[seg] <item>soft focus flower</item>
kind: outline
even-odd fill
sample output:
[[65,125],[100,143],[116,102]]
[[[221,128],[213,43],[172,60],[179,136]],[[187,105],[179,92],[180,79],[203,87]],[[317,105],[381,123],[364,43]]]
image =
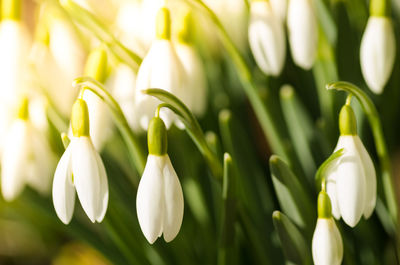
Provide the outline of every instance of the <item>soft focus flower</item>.
[[175,238],[180,229],[183,217],[184,205],[182,189],[178,178],[167,153],[167,135],[166,128],[163,122],[159,117],[154,117],[149,125],[148,138],[149,150],[149,154],[143,175],[140,181],[137,193],[136,205],[138,218],[141,229],[144,235],[150,244],[154,243],[156,239],[163,234],[165,241],[169,242]]
[[[93,144],[97,150],[101,150],[109,135],[110,135],[111,119],[106,105],[99,97],[89,90],[85,90],[85,92],[83,95],[83,99],[87,104],[89,113],[90,127],[90,134]],[[107,52],[102,48],[100,47],[93,50],[90,54],[87,61],[85,68],[85,75],[93,78],[103,84],[106,78],[107,66]]]
[[329,197],[325,192],[326,191],[321,191],[318,197],[318,217],[317,222],[312,241],[312,252],[313,260],[315,265],[340,265],[342,261],[343,257],[343,245],[341,236],[339,231],[332,217],[331,212],[331,207]]
[[316,57],[318,40],[318,32],[317,21],[313,5],[313,1],[309,0],[289,0],[287,19],[288,31],[288,35],[291,52],[294,62],[299,66],[308,71],[312,66]]
[[277,76],[281,73],[285,61],[286,47],[285,34],[283,24],[279,17],[273,11],[269,1],[256,1],[251,3],[250,12],[249,39],[250,47],[257,64],[265,74]]
[[175,47],[178,56],[182,64],[186,74],[186,87],[182,92],[182,100],[195,115],[201,116],[205,113],[207,104],[207,81],[204,69],[204,66],[199,54],[192,42],[193,23],[191,13],[187,12],[183,17],[180,29],[178,32],[178,41]]
[[286,18],[287,10],[287,4],[288,0],[269,0],[271,7],[274,13],[275,14],[280,18],[282,22],[284,22]]
[[63,223],[68,224],[72,218],[75,201],[75,189],[84,211],[92,222],[101,222],[105,215],[107,209],[109,193],[108,192],[108,183],[105,168],[100,156],[95,149],[89,135],[89,123],[88,110],[85,101],[78,99],[73,106],[71,118],[71,123],[73,134],[71,141],[61,158],[56,169],[53,182],[53,202],[57,215]]
[[29,119],[28,114],[28,100],[24,98],[20,107],[18,117],[11,125],[5,139],[5,143],[1,160],[1,184],[3,197],[8,201],[14,200],[22,191],[25,185],[28,184],[42,194],[46,194],[50,191],[52,171],[54,170],[55,158],[48,143],[44,137],[33,125]]
[[327,190],[332,202],[332,214],[338,220],[341,216],[345,223],[354,228],[364,214],[364,218],[369,218],[373,212],[376,202],[376,175],[373,163],[368,153],[357,134],[356,122],[353,110],[349,105],[344,105],[340,113],[340,129],[341,133],[335,151],[344,148],[345,152],[337,161],[330,171],[327,177]]
[[394,64],[396,52],[396,46],[393,26],[390,18],[382,16],[371,16],[368,21],[361,43],[360,52],[360,59],[362,72],[365,80],[368,86],[374,93],[379,94],[383,92],[383,89],[391,74]]
[[[136,86],[136,97],[135,95],[137,114],[140,118],[140,124],[143,129],[147,129],[148,124],[155,111],[156,107],[160,101],[150,96],[142,94],[142,91],[149,88],[158,88],[163,89],[173,94],[182,100],[182,96],[184,93],[184,83],[186,78],[184,69],[172,44],[170,38],[170,21],[168,8],[161,8],[157,18],[157,38],[153,43],[149,51],[141,64],[137,75]],[[170,110],[162,110],[161,115],[168,128],[175,119],[175,115]]]

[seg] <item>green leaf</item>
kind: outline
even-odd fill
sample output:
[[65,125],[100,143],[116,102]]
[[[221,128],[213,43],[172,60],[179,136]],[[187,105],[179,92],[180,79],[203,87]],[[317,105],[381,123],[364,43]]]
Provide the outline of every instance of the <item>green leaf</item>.
[[220,239],[220,243],[218,253],[218,265],[231,264],[236,264],[237,262],[235,247],[235,222],[236,216],[235,185],[235,178],[233,164],[231,156],[227,152],[224,155],[224,165],[223,186],[222,195],[223,203],[221,221]]
[[307,235],[311,235],[313,228],[309,226],[313,224],[316,217],[315,209],[311,200],[311,196],[305,191],[304,185],[291,170],[286,163],[281,160],[278,156],[274,155],[269,160],[272,179],[273,183],[281,209],[290,217],[293,222],[306,232]]
[[281,104],[284,116],[294,148],[299,159],[306,176],[308,176],[309,183],[311,183],[313,174],[316,170],[316,164],[313,157],[310,144],[313,137],[314,131],[311,118],[297,96],[293,87],[286,85],[281,88],[280,93]]
[[309,247],[310,244],[306,242],[306,241],[298,229],[291,221],[288,217],[279,211],[274,211],[272,217],[274,226],[278,233],[279,238],[281,243],[284,254],[288,262],[295,264],[301,265],[305,265],[312,264],[311,259],[311,251]]

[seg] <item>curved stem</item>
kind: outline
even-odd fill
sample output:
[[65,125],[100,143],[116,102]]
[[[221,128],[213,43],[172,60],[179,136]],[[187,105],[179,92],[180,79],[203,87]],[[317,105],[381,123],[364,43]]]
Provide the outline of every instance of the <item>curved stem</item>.
[[213,174],[217,179],[221,180],[223,172],[222,166],[222,162],[218,158],[216,154],[212,151],[208,145],[203,132],[197,120],[184,103],[172,94],[164,90],[160,89],[148,89],[141,92],[143,93],[155,97],[164,102],[160,105],[158,109],[163,107],[167,107],[178,115],[185,126],[185,128],[189,135],[192,139],[199,150],[206,160]]
[[328,159],[325,160],[318,169],[315,176],[316,181],[321,183],[322,190],[325,190],[326,184],[326,178],[325,176],[327,172],[331,167],[333,162],[335,161],[343,155],[345,151],[344,148],[338,150],[329,156]]
[[127,145],[131,160],[133,164],[136,168],[139,174],[143,172],[145,164],[146,159],[137,139],[130,128],[125,116],[121,108],[117,102],[107,90],[98,82],[94,79],[89,77],[81,77],[74,80],[73,86],[90,90],[106,103],[110,108],[115,119],[116,124],[121,133],[121,134]]
[[384,189],[387,206],[391,216],[394,222],[397,223],[397,208],[396,197],[394,189],[394,179],[392,174],[392,170],[391,163],[380,119],[377,111],[375,106],[371,100],[361,89],[354,85],[350,83],[346,82],[335,82],[326,86],[327,90],[332,90],[332,89],[345,91],[355,96],[361,104],[362,108],[368,119],[373,135],[377,152],[379,159],[381,167],[382,174],[382,178]]

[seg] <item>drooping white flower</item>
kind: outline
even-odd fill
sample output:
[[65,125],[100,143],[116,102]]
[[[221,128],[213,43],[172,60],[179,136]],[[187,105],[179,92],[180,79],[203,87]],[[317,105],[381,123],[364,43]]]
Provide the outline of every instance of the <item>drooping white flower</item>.
[[109,193],[108,192],[108,184],[106,171],[100,156],[95,149],[89,135],[89,123],[88,110],[85,101],[78,99],[73,106],[71,121],[73,136],[69,145],[65,151],[58,164],[54,175],[53,186],[53,203],[58,217],[63,223],[68,224],[72,217],[74,209],[75,199],[75,189],[84,211],[92,222],[101,222],[105,215],[107,209]]
[[288,0],[269,0],[270,3],[273,11],[281,20],[283,22],[285,21],[287,12],[287,4]]
[[330,205],[329,198],[325,192],[321,190],[318,200],[318,217],[316,227],[313,235],[312,244],[312,252],[313,260],[315,265],[340,265],[342,261],[343,257],[343,244],[342,239],[340,233],[330,212],[331,208]]
[[281,73],[285,61],[286,49],[286,45],[285,34],[283,24],[279,17],[272,10],[270,2],[266,1],[257,1],[251,2],[250,13],[249,38],[250,47],[257,64],[265,74],[276,76]]
[[[90,134],[91,138],[96,150],[101,150],[110,134],[111,120],[106,104],[96,95],[90,90],[85,90],[83,95],[83,99],[87,104],[89,113],[90,127]],[[87,62],[85,68],[85,75],[93,78],[101,83],[104,83],[106,79],[107,65],[107,55],[106,51],[102,47],[98,47],[89,54]]]
[[332,210],[333,216],[337,219],[342,218],[346,224],[353,227],[357,224],[362,216],[367,219],[372,215],[376,202],[376,175],[373,163],[368,153],[357,134],[355,117],[353,111],[349,105],[345,105],[342,109],[340,115],[340,125],[341,133],[335,151],[344,148],[345,152],[337,161],[335,165],[330,170],[327,176],[327,190],[332,202]]
[[52,172],[55,165],[55,157],[48,143],[41,133],[33,125],[28,117],[28,103],[25,97],[20,107],[18,118],[14,120],[5,138],[5,143],[1,160],[1,167],[2,193],[5,200],[10,201],[15,199],[22,191],[25,185],[29,185],[44,195],[48,193],[50,189]]
[[163,236],[165,241],[169,242],[175,238],[179,231],[182,223],[184,209],[184,205],[182,189],[178,178],[167,153],[167,141],[166,128],[163,121],[157,117],[152,119],[149,125],[148,139],[149,147],[149,154],[143,175],[140,181],[137,193],[136,205],[138,218],[141,229],[144,235],[150,244],[153,244],[157,238]]
[[137,131],[140,129],[138,118],[135,108],[135,95],[136,79],[136,75],[134,71],[127,65],[123,64],[119,64],[115,69],[110,79],[111,86],[113,87],[112,91],[113,95],[119,104],[132,130]]
[[58,69],[57,82],[58,86],[53,86],[49,89],[49,93],[52,99],[61,113],[66,116],[69,114],[72,105],[79,91],[73,89],[71,86],[72,81],[77,77],[82,76],[86,55],[82,43],[72,25],[68,24],[68,22],[59,17],[54,17],[49,24],[49,48],[55,64]]
[[[149,88],[157,88],[165,90],[173,94],[182,100],[182,96],[184,93],[184,85],[186,81],[185,71],[178,57],[170,39],[170,21],[168,9],[162,7],[157,17],[158,21],[157,34],[157,38],[153,43],[149,51],[141,64],[137,75],[136,86],[136,95],[135,95],[137,114],[140,118],[140,123],[143,129],[147,129],[148,124],[157,106],[160,101],[150,96],[143,94],[142,91]],[[175,119],[175,115],[170,110],[162,110],[161,115],[168,128]]]
[[317,21],[312,0],[289,0],[287,19],[288,35],[291,52],[294,62],[303,69],[308,70],[312,67],[316,57],[318,40],[318,32]]
[[182,19],[178,33],[178,40],[176,46],[175,46],[177,54],[182,64],[186,74],[186,89],[183,90],[182,100],[186,105],[195,115],[201,116],[206,112],[207,98],[207,82],[202,59],[193,44],[192,33],[194,27],[191,12],[186,12]]
[[360,52],[360,59],[363,76],[368,86],[374,93],[378,94],[382,93],[384,87],[388,81],[393,69],[396,53],[396,44],[393,26],[390,18],[382,16],[371,16],[368,21],[361,43]]

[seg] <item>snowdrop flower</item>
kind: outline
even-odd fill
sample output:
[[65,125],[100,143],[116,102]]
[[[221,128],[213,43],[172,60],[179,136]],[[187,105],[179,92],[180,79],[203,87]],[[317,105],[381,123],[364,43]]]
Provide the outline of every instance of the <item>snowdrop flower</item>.
[[[366,28],[361,41],[360,53],[361,71],[368,86],[374,93],[378,94],[382,93],[384,87],[388,81],[393,69],[396,53],[396,47],[394,29],[390,18],[386,16],[384,10],[376,10],[374,3],[378,1],[371,1],[371,16],[368,20]],[[385,1],[379,0],[381,3]]]
[[71,25],[61,17],[54,16],[49,25],[49,48],[59,74],[57,76],[58,85],[51,87],[49,93],[62,114],[66,116],[68,115],[72,105],[79,91],[71,89],[71,84],[74,79],[79,76],[82,76],[86,55],[80,39],[72,25]]
[[[27,29],[24,24],[20,21],[21,5],[21,0],[4,0],[2,3],[2,20],[0,26],[0,79],[2,83],[0,87],[0,139],[4,139],[5,136],[13,119],[13,113],[16,113],[19,99],[27,91],[24,91],[26,82],[26,74],[28,67],[26,59],[28,57],[30,44],[30,37]],[[0,141],[0,148],[3,142],[4,141]]]
[[[97,150],[101,150],[110,133],[109,129],[111,125],[111,117],[107,111],[107,107],[105,103],[96,95],[90,90],[85,90],[85,92],[83,95],[83,100],[87,103],[89,114],[90,130],[90,134],[93,144]],[[107,73],[107,52],[102,48],[100,47],[93,50],[90,54],[87,61],[85,68],[85,75],[91,77],[95,79],[101,83],[104,83]]]
[[281,72],[285,61],[286,49],[286,45],[285,34],[283,24],[279,17],[272,10],[270,2],[266,1],[251,1],[250,12],[249,41],[251,50],[258,65],[265,74],[269,75],[278,76]]
[[101,222],[105,215],[107,208],[109,195],[106,171],[100,156],[96,151],[89,135],[89,123],[88,110],[85,100],[79,99],[73,104],[71,119],[71,124],[73,135],[70,143],[61,158],[58,164],[54,175],[53,186],[53,203],[58,217],[63,223],[68,224],[72,218],[75,201],[75,189],[84,211],[92,222]]
[[271,7],[274,13],[275,14],[280,18],[282,22],[284,22],[286,18],[287,8],[287,1],[289,0],[269,0]]
[[125,64],[120,63],[114,70],[109,82],[111,83],[113,95],[119,104],[126,118],[131,129],[135,131],[139,131],[140,127],[138,119],[135,108],[135,95],[136,79],[136,75],[132,68]]
[[352,108],[346,104],[341,110],[339,119],[340,131],[340,136],[335,151],[344,148],[345,152],[337,161],[335,165],[330,170],[327,176],[327,192],[331,199],[332,203],[332,214],[338,220],[341,216],[345,223],[352,227],[356,225],[362,216],[367,219],[371,216],[374,210],[376,202],[376,175],[373,163],[368,153],[357,134],[356,119]]
[[144,235],[150,244],[153,244],[157,238],[163,234],[165,242],[169,242],[175,238],[180,229],[183,217],[184,205],[182,189],[178,178],[167,153],[167,132],[164,122],[158,117],[154,117],[149,124],[148,139],[149,154],[143,175],[140,181],[137,193],[136,205],[138,218],[141,229]]
[[19,109],[18,118],[12,124],[5,139],[5,143],[3,153],[1,160],[1,183],[2,193],[5,200],[10,201],[14,200],[22,191],[25,185],[28,184],[39,192],[45,195],[50,191],[51,181],[51,175],[55,165],[55,157],[51,150],[51,148],[43,136],[33,125],[29,119],[28,101],[25,96]]
[[308,71],[313,65],[316,56],[318,40],[318,31],[316,15],[315,14],[312,0],[289,0],[287,19],[289,42],[293,59],[295,64]]
[[182,100],[195,115],[201,116],[206,112],[207,98],[207,81],[202,60],[192,43],[192,38],[191,33],[193,29],[193,23],[191,13],[188,12],[183,16],[178,33],[178,41],[176,47],[176,51],[185,71],[187,76],[187,80],[185,92],[182,96]]
[[[143,129],[147,129],[149,121],[154,114],[155,109],[160,101],[150,96],[143,94],[142,91],[149,88],[158,88],[163,89],[173,94],[182,100],[182,96],[184,93],[184,83],[186,80],[184,69],[178,57],[170,39],[170,17],[168,8],[161,8],[157,16],[157,30],[156,32],[157,38],[153,43],[149,51],[141,64],[137,75],[136,86],[136,95],[135,97],[137,110],[137,114],[140,118],[140,123]],[[162,110],[161,115],[168,128],[175,119],[173,112],[169,110]]]
[[317,224],[314,233],[312,241],[312,252],[313,260],[315,265],[340,265],[342,261],[343,257],[343,245],[341,236],[339,231],[332,216],[331,211],[331,205],[329,197],[325,191],[321,191],[318,197],[318,215]]

